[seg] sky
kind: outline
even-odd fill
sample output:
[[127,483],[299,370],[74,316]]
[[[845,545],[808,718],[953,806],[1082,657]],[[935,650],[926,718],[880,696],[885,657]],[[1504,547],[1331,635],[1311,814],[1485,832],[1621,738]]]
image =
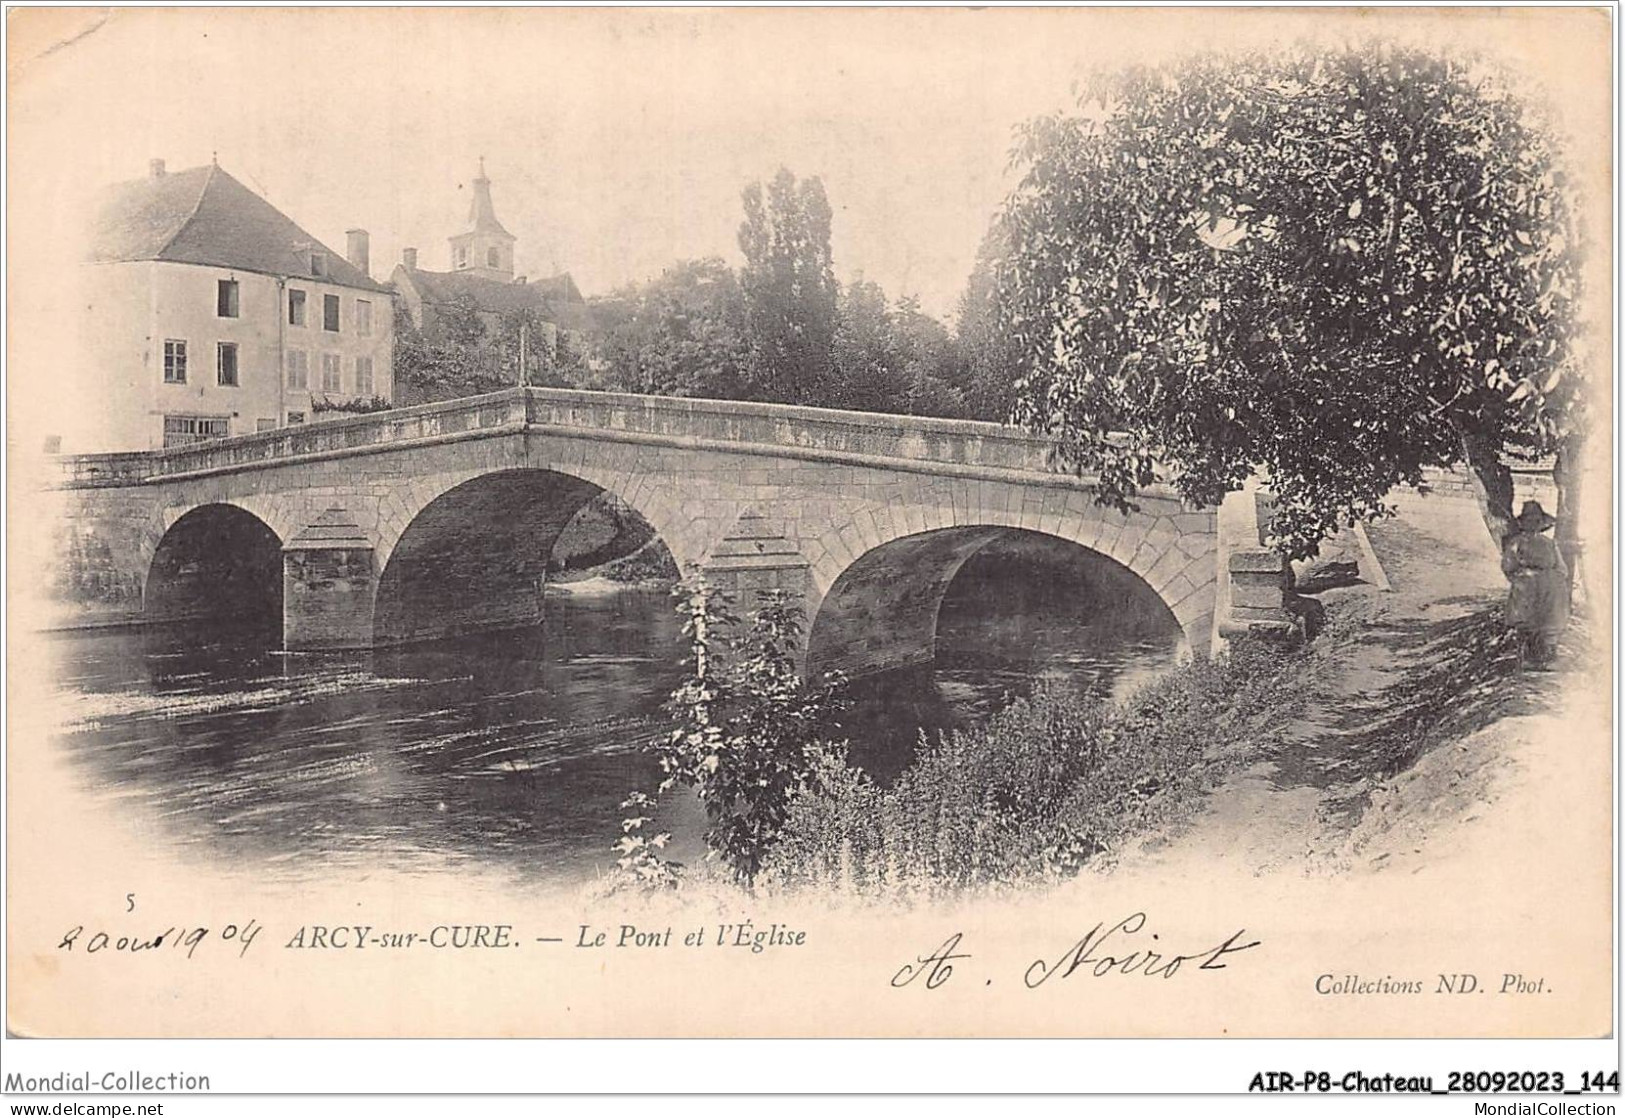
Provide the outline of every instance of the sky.
[[[338,252],[351,226],[370,230],[374,276],[385,278],[407,244],[418,247],[422,268],[449,268],[446,239],[466,221],[470,178],[484,155],[499,217],[518,238],[517,270],[535,277],[567,270],[589,297],[652,276],[679,259],[718,255],[736,264],[741,188],[784,167],[823,179],[834,212],[833,251],[838,278],[875,280],[892,296],[917,295],[928,312],[949,318],[995,211],[1014,185],[1009,156],[1019,123],[1074,106],[1073,84],[1092,69],[1196,49],[1327,33],[1349,25],[1319,10],[895,9],[303,9],[12,10],[10,17],[8,178],[12,197],[13,270],[32,235],[43,244],[69,244],[90,196],[107,183],[143,176],[152,157],[175,169],[218,162]],[[1561,74],[1561,55],[1542,55],[1543,38],[1491,13],[1475,17],[1473,27],[1522,46],[1536,65]],[[1438,12],[1418,17],[1424,35],[1455,39],[1463,21]]]
[[741,189],[785,166],[800,176],[821,175],[834,211],[834,256],[843,281],[862,273],[894,295],[915,294],[938,315],[952,310],[994,210],[1009,190],[1008,155],[1018,122],[1071,104],[1070,84],[1087,49],[1055,51],[1047,38],[991,13],[713,12],[515,10],[293,11],[125,11],[25,67],[14,114],[50,133],[80,137],[55,166],[29,168],[74,179],[52,194],[141,176],[154,156],[176,170],[218,159],[220,165],[339,251],[352,225],[371,231],[375,274],[387,274],[406,245],[418,246],[423,268],[448,268],[446,240],[466,219],[469,183],[483,154],[499,217],[518,238],[517,270],[536,276],[568,270],[589,296],[651,276],[678,259],[718,254],[736,263]]

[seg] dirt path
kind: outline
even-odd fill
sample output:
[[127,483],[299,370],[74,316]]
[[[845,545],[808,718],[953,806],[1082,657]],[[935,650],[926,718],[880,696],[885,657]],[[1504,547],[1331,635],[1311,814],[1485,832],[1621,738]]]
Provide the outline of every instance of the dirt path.
[[[1520,673],[1499,616],[1505,585],[1480,523],[1450,517],[1414,515],[1371,528],[1369,541],[1393,588],[1379,592],[1368,570],[1359,582],[1319,591],[1329,626],[1312,644],[1302,711],[1270,745],[1211,790],[1201,811],[1175,834],[1155,837],[1120,855],[1115,864],[1176,872],[1318,874],[1378,870],[1433,860],[1501,823],[1511,798],[1537,796],[1528,775],[1547,768],[1540,756],[1557,736],[1549,725],[1559,692],[1575,682],[1577,654],[1567,644],[1554,673]],[[1322,559],[1357,560],[1360,551],[1352,539],[1331,542]]]

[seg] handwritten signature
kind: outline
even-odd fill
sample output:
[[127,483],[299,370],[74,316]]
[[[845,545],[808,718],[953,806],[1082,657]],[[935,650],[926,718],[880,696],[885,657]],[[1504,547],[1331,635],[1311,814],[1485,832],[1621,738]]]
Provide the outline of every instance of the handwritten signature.
[[[1023,971],[1022,980],[1027,989],[1035,989],[1054,978],[1065,979],[1081,972],[1086,977],[1101,978],[1116,974],[1172,979],[1189,963],[1200,972],[1227,969],[1227,958],[1262,945],[1259,939],[1242,942],[1247,933],[1241,928],[1216,945],[1193,952],[1171,952],[1156,933],[1146,933],[1149,917],[1143,912],[1136,912],[1110,925],[1100,922],[1064,952],[1053,959],[1037,958]],[[965,935],[955,931],[936,950],[902,966],[891,978],[891,986],[901,988],[921,980],[927,989],[938,989],[954,975],[955,965],[973,956],[960,948]]]

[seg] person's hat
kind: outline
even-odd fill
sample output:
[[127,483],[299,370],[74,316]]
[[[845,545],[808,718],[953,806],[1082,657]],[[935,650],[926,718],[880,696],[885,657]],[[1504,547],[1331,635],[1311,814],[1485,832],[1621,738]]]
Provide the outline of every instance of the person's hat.
[[1515,521],[1521,530],[1528,532],[1540,532],[1550,528],[1556,524],[1556,518],[1546,512],[1538,501],[1527,499]]

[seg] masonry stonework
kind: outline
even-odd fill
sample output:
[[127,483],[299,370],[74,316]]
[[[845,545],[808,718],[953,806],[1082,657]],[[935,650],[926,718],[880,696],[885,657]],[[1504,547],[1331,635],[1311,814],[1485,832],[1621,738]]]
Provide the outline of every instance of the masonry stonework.
[[[290,647],[329,647],[415,640],[537,620],[551,544],[579,506],[602,489],[617,495],[648,519],[683,570],[701,569],[722,586],[752,595],[775,587],[803,602],[811,666],[858,674],[932,658],[937,610],[953,574],[975,550],[1010,529],[1048,534],[1099,553],[1139,575],[1164,601],[1194,650],[1205,652],[1212,635],[1217,559],[1214,509],[1190,509],[1168,492],[1150,491],[1128,515],[1096,505],[1084,481],[1053,471],[1043,440],[989,424],[555,390],[522,390],[158,453],[143,461],[70,460],[60,497],[71,546],[58,551],[69,571],[58,582],[64,594],[103,594],[135,614],[152,595],[152,561],[166,532],[185,514],[204,505],[228,505],[259,518],[291,557],[284,568],[284,632]],[[322,523],[347,533],[338,546],[310,535]]]

